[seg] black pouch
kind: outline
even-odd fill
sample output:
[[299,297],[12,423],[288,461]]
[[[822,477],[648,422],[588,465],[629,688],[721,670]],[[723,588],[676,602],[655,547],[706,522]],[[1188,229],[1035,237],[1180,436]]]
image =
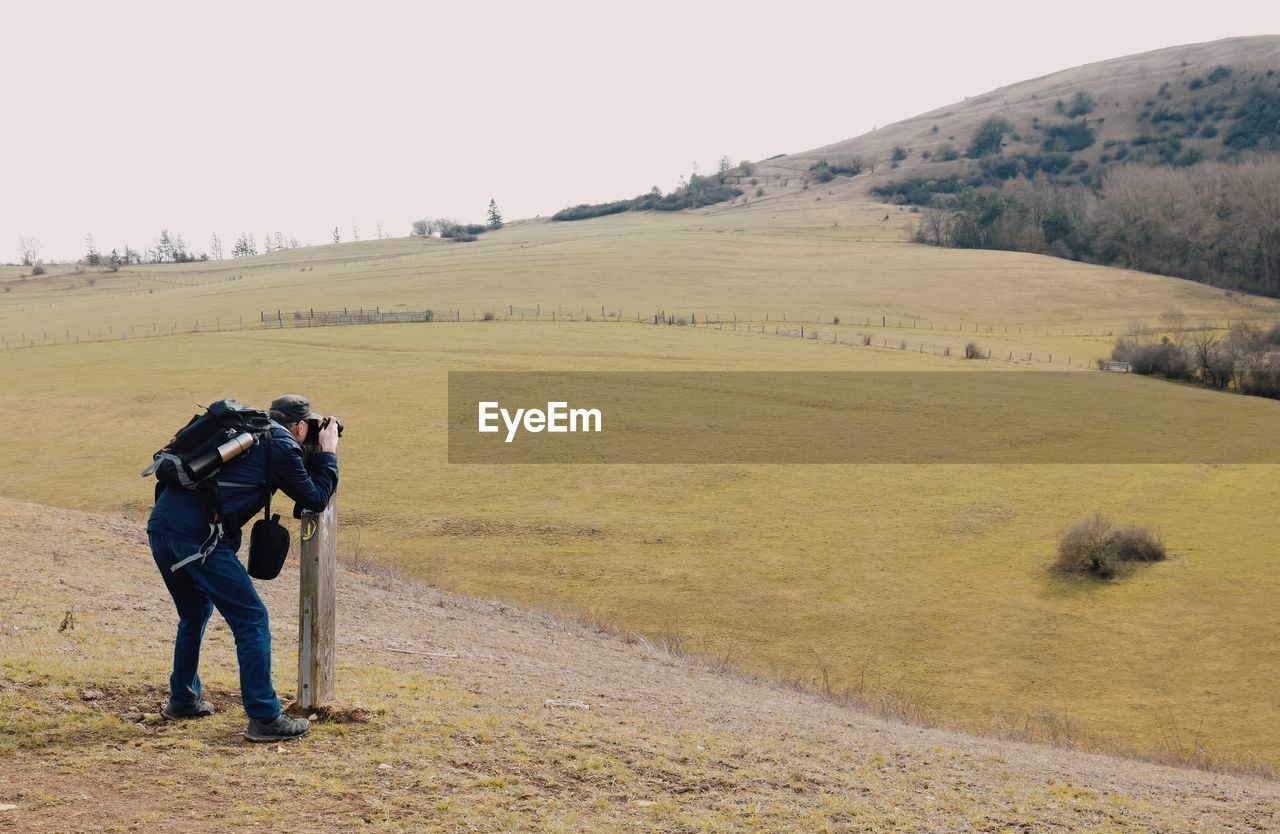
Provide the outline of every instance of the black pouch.
[[286,559],[290,545],[290,535],[288,530],[279,523],[279,514],[271,515],[271,467],[270,463],[272,439],[269,432],[266,437],[265,463],[266,499],[263,518],[255,522],[251,530],[248,557],[248,572],[251,577],[261,580],[271,580],[278,576]]
[[255,522],[251,530],[248,558],[248,572],[251,577],[262,580],[271,580],[278,576],[286,559],[290,545],[290,533],[279,521],[279,513],[269,518],[261,519]]

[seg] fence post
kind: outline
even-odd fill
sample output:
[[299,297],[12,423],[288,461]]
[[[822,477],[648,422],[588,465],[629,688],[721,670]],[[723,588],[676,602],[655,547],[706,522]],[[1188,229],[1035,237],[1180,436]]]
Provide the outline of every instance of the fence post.
[[299,599],[299,629],[298,702],[305,710],[333,700],[335,684],[334,664],[336,637],[335,630],[337,502],[333,499],[321,514],[305,514],[301,520],[301,545]]

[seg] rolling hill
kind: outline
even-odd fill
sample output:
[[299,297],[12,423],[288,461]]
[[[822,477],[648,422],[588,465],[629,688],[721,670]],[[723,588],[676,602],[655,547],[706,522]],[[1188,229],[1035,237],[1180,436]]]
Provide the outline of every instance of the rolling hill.
[[[1180,46],[1095,63],[1016,83],[833,144],[756,163],[753,174],[773,196],[795,199],[812,179],[811,167],[824,160],[839,164],[857,156],[866,166],[857,178],[838,177],[824,186],[833,192],[853,188],[860,194],[904,178],[941,179],[950,176],[982,176],[995,180],[1036,172],[1035,159],[1049,159],[1051,178],[1057,182],[1094,184],[1109,167],[1130,162],[1184,165],[1255,150],[1280,150],[1275,120],[1258,126],[1255,110],[1271,113],[1280,101],[1280,35],[1267,35]],[[992,117],[1008,120],[1010,128],[1001,141],[1002,165],[985,168],[979,160],[965,156],[983,122]],[[905,152],[903,159],[893,160],[895,147]]]

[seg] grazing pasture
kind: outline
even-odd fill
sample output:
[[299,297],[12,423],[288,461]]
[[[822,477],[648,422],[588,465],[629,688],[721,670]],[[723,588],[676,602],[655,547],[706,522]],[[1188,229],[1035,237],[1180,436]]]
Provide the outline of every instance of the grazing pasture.
[[[348,560],[389,562],[442,587],[576,614],[736,666],[862,700],[880,711],[957,727],[1151,754],[1171,759],[1261,768],[1280,764],[1280,746],[1268,722],[1280,709],[1272,681],[1280,659],[1280,632],[1270,606],[1280,588],[1273,469],[1263,465],[863,466],[447,466],[446,381],[448,370],[642,370],[1074,371],[1096,381],[1096,406],[1079,410],[1080,421],[1107,409],[1109,385],[1124,384],[1148,392],[1154,405],[1240,438],[1273,436],[1280,404],[1088,370],[1121,333],[1249,319],[1263,324],[1280,318],[1280,304],[1183,281],[1015,253],[942,250],[901,242],[908,214],[850,200],[823,207],[604,218],[580,223],[522,222],[465,245],[410,238],[306,248],[239,261],[87,271],[55,267],[38,277],[12,266],[0,271],[0,409],[8,429],[0,494],[67,507],[145,516],[151,493],[136,472],[198,404],[226,395],[257,404],[296,389],[345,420],[341,551]],[[1060,531],[1098,511],[1163,535],[1171,558],[1111,584],[1052,571]],[[358,309],[433,311],[433,323],[266,329],[262,312]],[[698,326],[637,324],[659,312]],[[963,360],[969,341],[992,358]]]

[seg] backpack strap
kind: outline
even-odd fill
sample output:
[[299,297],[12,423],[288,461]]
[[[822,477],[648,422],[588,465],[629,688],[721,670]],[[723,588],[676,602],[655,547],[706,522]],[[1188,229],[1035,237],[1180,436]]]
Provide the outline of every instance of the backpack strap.
[[224,536],[224,529],[220,520],[215,520],[209,524],[209,535],[196,552],[171,566],[169,571],[174,572],[190,563],[197,560],[203,561],[213,551]]
[[264,520],[269,520],[271,515],[272,481],[272,468],[271,464],[273,440],[270,428],[259,435],[260,441],[265,444],[264,485],[266,495],[265,499]]

